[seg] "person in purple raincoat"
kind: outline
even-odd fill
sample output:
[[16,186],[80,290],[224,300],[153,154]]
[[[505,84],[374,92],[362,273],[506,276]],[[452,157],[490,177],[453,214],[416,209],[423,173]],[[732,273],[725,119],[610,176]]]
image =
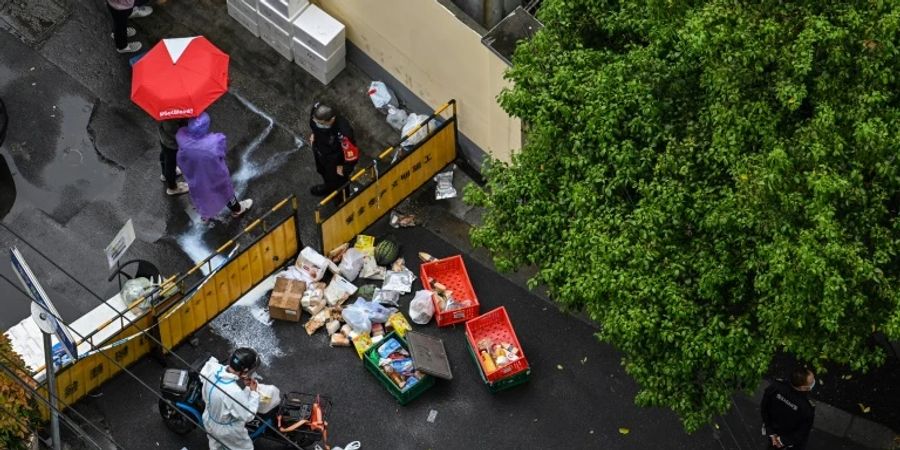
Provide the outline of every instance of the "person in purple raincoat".
[[190,189],[189,193],[193,203],[204,221],[214,218],[227,206],[235,217],[241,217],[252,205],[252,199],[238,201],[235,195],[230,173],[225,161],[226,147],[226,136],[222,133],[210,133],[210,116],[205,112],[196,118],[192,119],[176,133],[176,140],[178,145],[177,162]]

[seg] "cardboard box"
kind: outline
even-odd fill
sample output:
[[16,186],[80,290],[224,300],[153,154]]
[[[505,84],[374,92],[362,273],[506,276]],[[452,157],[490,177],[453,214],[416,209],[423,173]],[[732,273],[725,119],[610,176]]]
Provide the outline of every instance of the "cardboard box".
[[346,45],[341,45],[339,49],[333,54],[327,58],[317,53],[300,40],[295,37],[292,41],[292,49],[294,61],[303,60],[303,64],[297,63],[303,67],[312,67],[314,72],[322,76],[332,71],[341,64],[341,60],[346,59]]
[[242,2],[242,0],[228,0],[227,5],[228,14],[256,37],[259,37],[259,31],[255,12],[249,13],[249,14],[245,12],[247,5]]
[[276,277],[275,285],[268,304],[270,317],[274,319],[295,322],[299,322],[301,315],[301,299],[303,294],[306,289],[306,284],[302,281],[294,280],[286,278]]
[[[259,15],[266,18],[280,28],[289,32],[292,26],[291,23],[302,12],[302,8],[300,9],[289,13],[289,7],[285,4],[279,3],[279,0],[258,0],[257,9]],[[305,1],[304,8],[309,4]]]
[[303,42],[316,53],[328,59],[345,44],[345,26],[315,5],[309,5],[293,22],[293,37]]
[[291,41],[291,37],[287,30],[282,29],[265,17],[260,15],[258,19],[259,32],[260,38],[284,57],[289,60],[292,60]]

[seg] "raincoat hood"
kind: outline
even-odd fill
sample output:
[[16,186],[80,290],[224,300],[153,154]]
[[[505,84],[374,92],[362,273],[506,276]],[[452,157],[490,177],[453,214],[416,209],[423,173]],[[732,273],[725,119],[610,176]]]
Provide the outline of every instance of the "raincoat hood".
[[209,133],[210,123],[210,116],[205,112],[195,118],[189,120],[187,127],[187,132],[191,137],[198,138],[203,136]]

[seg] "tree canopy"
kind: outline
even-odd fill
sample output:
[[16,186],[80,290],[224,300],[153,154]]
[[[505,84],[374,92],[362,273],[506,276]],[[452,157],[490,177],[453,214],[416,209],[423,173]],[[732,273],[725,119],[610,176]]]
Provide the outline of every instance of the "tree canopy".
[[538,18],[545,26],[531,40],[520,43],[507,75],[512,85],[498,97],[503,108],[526,124],[526,142],[509,163],[490,161],[484,170],[487,186],[466,191],[467,201],[485,207],[484,223],[471,232],[473,242],[489,249],[501,270],[535,264],[539,269],[532,283],[546,285],[553,299],[570,308],[586,310],[601,326],[599,337],[622,351],[624,368],[640,385],[637,404],[671,407],[691,432],[728,410],[734,390],[755,388],[777,352],[786,351],[815,367],[833,361],[861,371],[884,362],[885,350],[872,342],[876,332],[900,340],[900,168],[900,82],[900,3],[892,1],[661,1],[544,0]]

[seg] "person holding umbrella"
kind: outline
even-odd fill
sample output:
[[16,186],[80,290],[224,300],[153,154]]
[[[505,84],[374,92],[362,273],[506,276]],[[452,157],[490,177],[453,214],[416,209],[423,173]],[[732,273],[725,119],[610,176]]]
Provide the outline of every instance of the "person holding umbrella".
[[237,200],[225,158],[227,149],[226,138],[223,133],[210,133],[210,116],[204,112],[199,117],[189,120],[187,126],[177,131],[176,140],[178,145],[177,162],[190,188],[189,194],[203,221],[207,221],[216,216],[227,206],[235,219],[244,214],[253,204],[252,199]]

